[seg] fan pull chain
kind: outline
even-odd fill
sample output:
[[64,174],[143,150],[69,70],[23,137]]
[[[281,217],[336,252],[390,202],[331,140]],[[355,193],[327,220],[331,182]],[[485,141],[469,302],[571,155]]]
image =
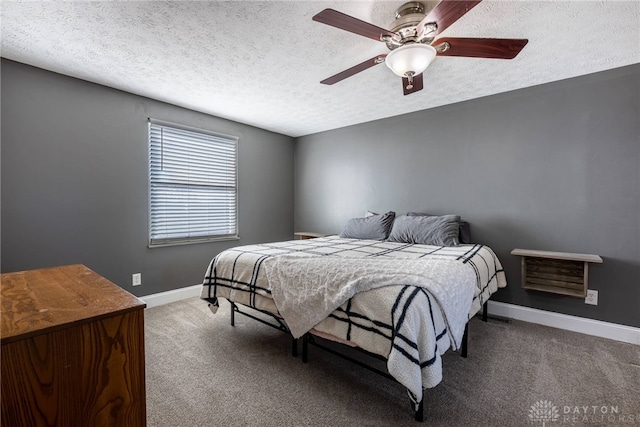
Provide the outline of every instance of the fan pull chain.
[[410,90],[413,89],[413,74],[414,73],[410,72],[408,74],[407,72],[408,85],[406,86],[406,90]]

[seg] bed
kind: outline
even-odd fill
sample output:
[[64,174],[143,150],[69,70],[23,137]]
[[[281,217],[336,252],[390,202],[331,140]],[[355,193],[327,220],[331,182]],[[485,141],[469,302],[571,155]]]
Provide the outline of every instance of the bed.
[[[296,338],[303,338],[303,358],[310,337],[317,336],[361,349],[385,359],[388,373],[406,388],[416,411],[416,419],[422,419],[423,389],[435,387],[442,379],[442,355],[449,349],[460,350],[463,345],[468,320],[480,311],[492,294],[507,284],[503,270],[494,252],[488,246],[476,244],[432,245],[401,241],[389,241],[390,231],[382,231],[386,239],[355,238],[348,233],[344,231],[338,236],[250,245],[225,250],[213,258],[206,271],[201,294],[215,314],[221,298],[230,301],[235,312],[238,306],[245,306],[273,316],[279,328]],[[370,233],[354,233],[359,237],[381,237]]]

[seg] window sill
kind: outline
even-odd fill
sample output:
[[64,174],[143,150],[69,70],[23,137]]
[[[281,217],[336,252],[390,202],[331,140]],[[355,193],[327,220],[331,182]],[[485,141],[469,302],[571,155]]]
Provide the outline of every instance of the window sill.
[[213,237],[209,238],[186,240],[182,240],[170,241],[158,243],[150,243],[146,246],[151,249],[163,247],[178,246],[197,244],[217,242],[228,241],[240,240],[239,236],[235,236]]

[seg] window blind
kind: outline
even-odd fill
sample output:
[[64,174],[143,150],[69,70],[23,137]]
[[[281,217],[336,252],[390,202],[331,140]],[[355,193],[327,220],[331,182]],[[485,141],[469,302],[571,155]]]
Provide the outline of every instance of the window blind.
[[173,244],[192,243],[213,240],[237,238],[237,137],[217,134],[150,120],[149,125],[149,208],[150,215],[149,238],[149,247]]

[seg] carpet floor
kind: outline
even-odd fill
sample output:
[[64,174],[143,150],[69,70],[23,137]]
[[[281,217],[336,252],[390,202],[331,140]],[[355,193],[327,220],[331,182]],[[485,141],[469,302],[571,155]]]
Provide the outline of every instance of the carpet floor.
[[[145,310],[147,417],[149,426],[421,426],[414,419],[406,392],[401,385],[310,345],[308,363],[292,357],[290,336],[243,316],[236,316],[236,327],[229,326],[229,304],[223,301],[217,314],[212,314],[203,300],[193,298]],[[443,357],[443,382],[425,392],[425,426],[591,426],[640,425],[640,346],[585,335],[518,321],[507,322],[491,319],[486,323],[474,318],[469,326],[469,353],[466,359],[450,351]]]

